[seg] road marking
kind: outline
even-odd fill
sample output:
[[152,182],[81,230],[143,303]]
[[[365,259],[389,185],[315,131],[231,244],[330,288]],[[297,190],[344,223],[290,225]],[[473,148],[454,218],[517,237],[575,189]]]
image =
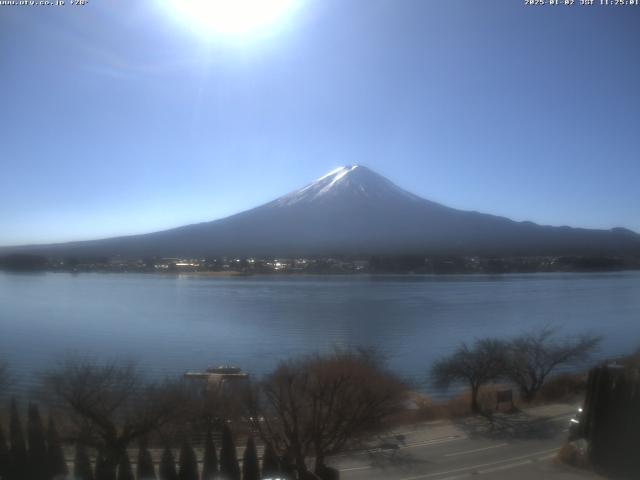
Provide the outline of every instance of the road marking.
[[359,470],[369,469],[372,467],[370,466],[361,466],[359,467],[354,467],[339,469],[340,472],[354,471]]
[[[467,438],[462,436],[451,436],[444,438],[438,439],[420,443],[405,445],[397,447],[400,449],[404,449],[413,448],[424,446],[437,445],[446,443]],[[359,452],[352,453],[351,456],[360,455],[367,453],[377,453],[383,451],[388,451],[383,449],[374,448]],[[361,466],[360,467],[356,467],[342,468],[338,471],[349,471],[369,469],[373,467],[369,466]],[[347,456],[346,454],[339,456]]]
[[437,480],[458,480],[480,475],[487,473],[491,473],[502,470],[507,470],[511,468],[515,468],[519,466],[528,465],[536,461],[540,461],[552,458],[555,456],[555,453],[541,457],[535,458],[520,462],[509,464],[502,466],[493,468],[479,471],[476,470],[459,475],[451,476],[441,478]]
[[483,451],[502,447],[510,445],[507,443],[501,443],[503,444],[494,445],[482,448],[452,453],[444,455],[444,457],[451,457],[468,454],[479,452]]
[[519,466],[531,464],[535,461],[540,461],[544,460],[549,459],[555,456],[555,453],[541,457],[539,457],[534,459],[530,459],[518,462],[491,468],[487,469],[479,470],[478,473],[479,474],[491,473],[517,467]]
[[[445,437],[441,437],[431,440],[423,442],[411,444],[398,444],[398,449],[413,448],[432,445],[437,445],[457,440],[464,440],[470,438],[466,435],[452,435]],[[349,457],[379,452],[384,450],[373,446],[372,448],[335,455],[336,458],[345,457]],[[552,417],[540,417],[544,422],[556,421],[561,418],[572,418],[574,414],[560,414]],[[428,432],[428,427],[426,428],[417,430],[395,433],[394,436],[401,435],[405,435],[413,433],[417,433]],[[444,423],[441,420],[430,423],[437,424]],[[453,456],[457,454],[444,455],[447,456]],[[367,467],[357,467],[363,469]],[[470,451],[467,453],[471,453],[474,451]]]
[[[453,436],[443,437],[423,442],[401,445],[403,444],[398,444],[398,450],[403,449],[420,447],[421,446],[437,445],[451,442],[459,440],[463,440],[468,438],[467,436],[459,435],[455,435]],[[377,447],[373,447],[361,451],[353,452],[337,455],[335,457],[345,457],[375,453],[383,451],[390,451],[393,449],[384,449]]]
[[451,470],[438,472],[403,478],[399,480],[416,480],[436,477],[443,475],[458,473],[469,471],[470,473],[478,470],[484,467],[490,467],[499,465],[508,462],[512,462],[540,455],[558,451],[560,448],[555,448],[542,451],[535,452],[525,455],[505,459],[488,463],[469,466]]
[[411,444],[405,445],[399,445],[399,449],[403,449],[414,448],[424,446],[437,445],[451,442],[464,439],[467,437],[459,436],[452,436],[447,438],[427,441],[425,442]]

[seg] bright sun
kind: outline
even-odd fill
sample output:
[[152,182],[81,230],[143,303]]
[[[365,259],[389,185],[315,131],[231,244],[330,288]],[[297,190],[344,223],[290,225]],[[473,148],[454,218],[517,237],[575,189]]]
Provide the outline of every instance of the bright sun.
[[190,28],[196,29],[201,33],[208,35],[214,35],[241,36],[256,31],[263,30],[273,25],[291,12],[295,6],[301,0],[164,0],[164,4],[169,7],[170,13],[176,16]]

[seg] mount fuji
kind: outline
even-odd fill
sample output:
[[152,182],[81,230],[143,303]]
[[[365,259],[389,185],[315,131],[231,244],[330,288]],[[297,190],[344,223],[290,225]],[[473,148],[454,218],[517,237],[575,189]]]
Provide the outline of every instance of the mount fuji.
[[48,255],[120,256],[125,258],[160,257],[253,256],[419,254],[513,255],[580,255],[585,254],[640,255],[640,235],[623,228],[604,230],[543,226],[528,222],[517,222],[503,217],[455,209],[424,199],[406,191],[382,176],[363,166],[351,165],[336,169],[304,187],[261,206],[221,219],[148,234],[89,241],[0,249],[5,253],[24,252]]

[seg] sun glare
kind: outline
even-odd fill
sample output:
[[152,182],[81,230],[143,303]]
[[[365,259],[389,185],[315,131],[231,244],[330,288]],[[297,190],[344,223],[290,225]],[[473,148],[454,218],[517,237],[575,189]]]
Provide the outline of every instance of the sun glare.
[[169,0],[162,3],[169,8],[170,13],[189,28],[208,36],[241,36],[271,28],[294,10],[294,6],[301,0]]

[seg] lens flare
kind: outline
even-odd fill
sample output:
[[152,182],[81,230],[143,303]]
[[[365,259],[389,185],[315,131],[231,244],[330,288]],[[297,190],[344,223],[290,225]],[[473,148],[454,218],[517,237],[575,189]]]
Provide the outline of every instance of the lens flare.
[[161,3],[169,12],[188,27],[206,35],[239,36],[272,28],[292,12],[300,0],[166,0]]

